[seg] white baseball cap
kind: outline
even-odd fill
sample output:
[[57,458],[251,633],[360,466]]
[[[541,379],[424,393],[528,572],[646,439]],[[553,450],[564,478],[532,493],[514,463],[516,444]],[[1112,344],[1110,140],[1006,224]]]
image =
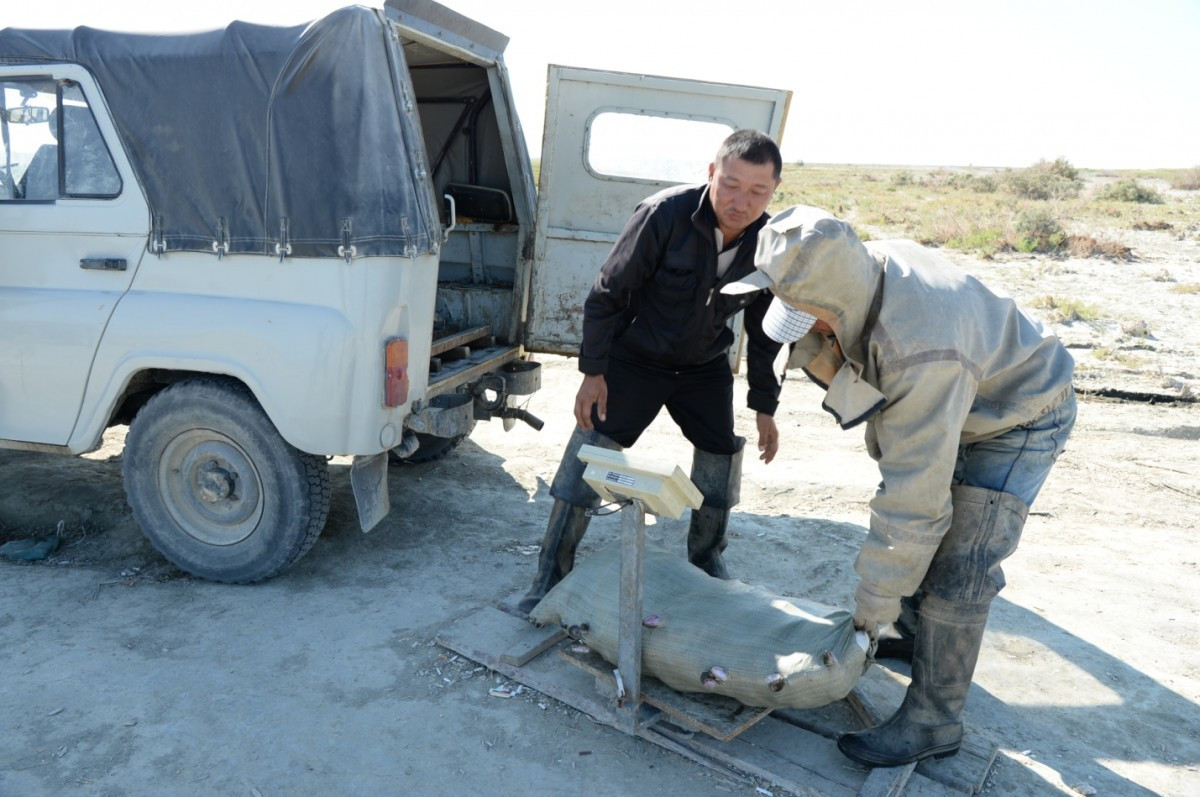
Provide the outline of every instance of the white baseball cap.
[[773,340],[780,343],[790,343],[798,340],[808,333],[816,321],[816,317],[792,307],[784,302],[780,298],[775,297],[764,315],[762,324],[764,332]]

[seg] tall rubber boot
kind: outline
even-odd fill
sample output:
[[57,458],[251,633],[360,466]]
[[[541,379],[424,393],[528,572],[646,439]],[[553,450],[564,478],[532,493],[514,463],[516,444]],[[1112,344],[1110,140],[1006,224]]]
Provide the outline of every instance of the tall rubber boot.
[[960,485],[952,488],[953,518],[922,582],[912,664],[912,680],[900,708],[889,720],[874,729],[842,736],[837,744],[845,755],[867,766],[894,767],[928,758],[954,755],[962,740],[962,712],[976,664],[990,605],[1005,584],[1001,563],[1016,549],[1029,509],[1021,499],[1008,493]]
[[945,601],[934,595],[926,595],[922,602],[912,664],[912,679],[900,708],[884,723],[870,730],[842,735],[837,746],[846,756],[869,767],[897,767],[931,757],[942,758],[955,754],[959,750],[963,736],[962,715],[980,649],[990,604],[968,604]]
[[740,484],[745,438],[737,437],[737,451],[729,455],[714,454],[695,449],[690,479],[704,497],[701,507],[692,511],[687,544],[689,562],[713,577],[724,579],[730,578],[722,556],[728,542],[727,531],[731,509],[740,501]]
[[550,493],[555,500],[540,551],[538,569],[529,592],[518,603],[517,610],[527,616],[548,592],[572,570],[577,548],[587,529],[590,518],[587,512],[600,504],[600,497],[582,478],[587,465],[578,456],[581,447],[586,444],[620,451],[622,446],[595,430],[585,431],[575,427],[550,488]]

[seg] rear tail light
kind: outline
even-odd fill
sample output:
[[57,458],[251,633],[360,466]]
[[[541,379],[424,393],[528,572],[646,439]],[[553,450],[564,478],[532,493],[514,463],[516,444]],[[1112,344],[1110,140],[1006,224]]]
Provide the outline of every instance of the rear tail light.
[[385,344],[385,407],[400,407],[408,401],[409,386],[408,361],[409,357],[408,340],[399,338],[392,338]]

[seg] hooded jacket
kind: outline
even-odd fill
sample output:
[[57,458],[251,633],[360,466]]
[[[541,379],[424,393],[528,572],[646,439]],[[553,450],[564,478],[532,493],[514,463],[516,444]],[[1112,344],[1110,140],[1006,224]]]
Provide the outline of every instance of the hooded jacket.
[[726,354],[735,338],[726,321],[741,310],[746,310],[748,407],[772,416],[777,408],[780,388],[772,366],[781,346],[762,331],[762,318],[772,298],[766,290],[736,296],[722,293],[720,288],[753,272],[758,233],[769,217],[765,214],[750,224],[741,236],[735,259],[722,277],[717,276],[716,217],[708,198],[708,185],[670,187],[640,202],[601,268],[584,306],[584,328],[578,368],[585,374],[603,374],[610,356],[674,370],[705,364]]
[[910,596],[919,586],[951,520],[951,484],[959,446],[992,438],[1038,418],[1067,398],[1071,388],[1074,361],[1058,340],[1008,298],[996,293],[936,253],[911,241],[860,242],[850,225],[816,208],[795,206],[774,217],[760,234],[756,261],[781,300],[826,322],[834,332],[832,340],[812,331],[797,343],[789,362],[827,389],[823,405],[847,429],[864,422],[867,451],[877,462],[883,479],[870,505],[870,530],[855,565],[864,589],[879,596]]

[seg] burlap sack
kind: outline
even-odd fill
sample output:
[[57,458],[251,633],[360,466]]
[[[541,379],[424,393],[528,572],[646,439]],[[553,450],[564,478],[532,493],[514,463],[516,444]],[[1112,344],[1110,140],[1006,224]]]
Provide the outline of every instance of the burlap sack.
[[[867,668],[866,635],[854,631],[852,613],[798,599],[780,596],[742,582],[715,579],[654,543],[647,544],[644,560],[643,603],[643,671],[678,691],[711,693],[731,697],[749,706],[807,708],[828,704],[847,695]],[[539,625],[556,624],[576,630],[587,645],[614,665],[618,658],[620,545],[615,543],[581,561],[535,608],[530,618]]]

